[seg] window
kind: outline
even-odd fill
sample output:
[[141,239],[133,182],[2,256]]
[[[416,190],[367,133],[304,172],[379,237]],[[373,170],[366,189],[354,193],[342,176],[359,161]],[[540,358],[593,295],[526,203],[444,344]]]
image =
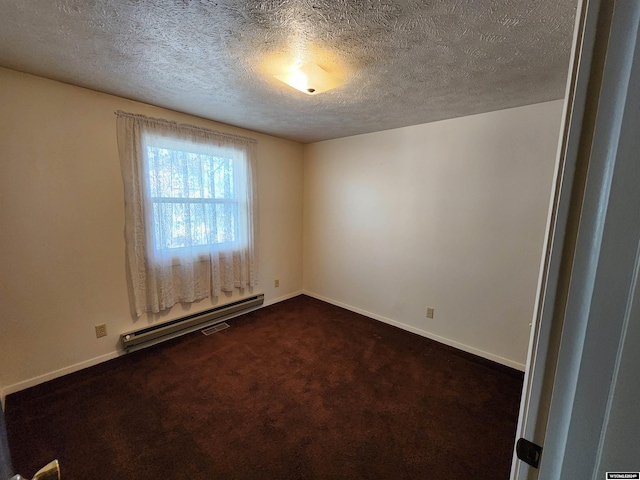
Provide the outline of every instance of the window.
[[237,248],[247,241],[247,233],[241,230],[241,225],[247,225],[240,219],[246,215],[247,204],[240,199],[244,190],[242,170],[238,160],[210,148],[201,148],[188,142],[161,142],[151,137],[146,140],[144,150],[148,184],[146,185],[152,212],[150,229],[153,253],[179,256],[191,249],[205,253],[215,250]]
[[125,233],[130,280],[132,304],[138,316],[147,311],[158,312],[178,302],[191,302],[237,288],[251,287],[257,284],[255,241],[257,235],[255,185],[255,141],[199,128],[118,112],[118,141],[125,191]]

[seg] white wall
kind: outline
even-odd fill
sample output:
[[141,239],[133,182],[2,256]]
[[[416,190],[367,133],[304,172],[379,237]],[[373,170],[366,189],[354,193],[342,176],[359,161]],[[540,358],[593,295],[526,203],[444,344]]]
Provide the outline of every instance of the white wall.
[[[562,100],[308,145],[304,149],[304,289],[306,293],[510,366],[524,370],[532,316],[561,117]],[[426,319],[426,306],[435,307],[435,320]]]
[[[243,130],[112,96],[0,68],[0,226],[0,390],[3,395],[70,371],[117,355],[119,334],[154,321],[162,321],[184,315],[186,309],[177,304],[169,313],[133,320],[129,308],[125,271],[123,188],[119,165],[114,111],[118,109],[255,137],[259,140],[258,181],[260,196],[259,291],[264,292],[267,303],[299,293],[302,286],[302,193],[303,179],[302,148],[300,144]],[[94,325],[106,323],[109,336],[95,339]],[[207,299],[191,306],[193,312],[209,308],[213,302]],[[273,288],[273,281],[280,279],[280,288]],[[229,300],[222,296],[219,304]]]

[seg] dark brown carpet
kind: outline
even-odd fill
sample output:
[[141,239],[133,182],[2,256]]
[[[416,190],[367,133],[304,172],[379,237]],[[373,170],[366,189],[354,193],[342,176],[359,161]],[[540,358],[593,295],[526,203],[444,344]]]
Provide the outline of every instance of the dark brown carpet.
[[27,477],[54,458],[60,459],[63,480],[117,479],[130,480],[161,479],[426,479],[459,478],[500,480],[508,478],[523,374],[304,295],[231,320],[231,328],[207,337],[197,332],[99,365],[8,396],[6,403],[6,418],[14,468]]

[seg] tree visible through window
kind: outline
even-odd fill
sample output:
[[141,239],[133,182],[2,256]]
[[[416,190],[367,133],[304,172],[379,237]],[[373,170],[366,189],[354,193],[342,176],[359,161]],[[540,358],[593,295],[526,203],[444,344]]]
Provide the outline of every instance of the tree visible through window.
[[208,246],[214,248],[221,246],[231,246],[239,240],[238,221],[240,202],[236,194],[233,160],[228,158],[152,146],[147,146],[146,153],[148,165],[149,185],[149,192],[153,210],[153,230],[154,248],[159,250],[178,249],[187,247]]

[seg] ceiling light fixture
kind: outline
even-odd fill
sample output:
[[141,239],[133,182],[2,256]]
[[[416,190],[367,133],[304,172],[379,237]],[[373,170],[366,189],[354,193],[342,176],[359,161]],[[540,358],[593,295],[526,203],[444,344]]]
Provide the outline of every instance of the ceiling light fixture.
[[333,89],[340,85],[341,81],[326,71],[315,63],[307,63],[288,72],[282,75],[276,75],[274,77],[296,89],[309,95],[315,95]]

